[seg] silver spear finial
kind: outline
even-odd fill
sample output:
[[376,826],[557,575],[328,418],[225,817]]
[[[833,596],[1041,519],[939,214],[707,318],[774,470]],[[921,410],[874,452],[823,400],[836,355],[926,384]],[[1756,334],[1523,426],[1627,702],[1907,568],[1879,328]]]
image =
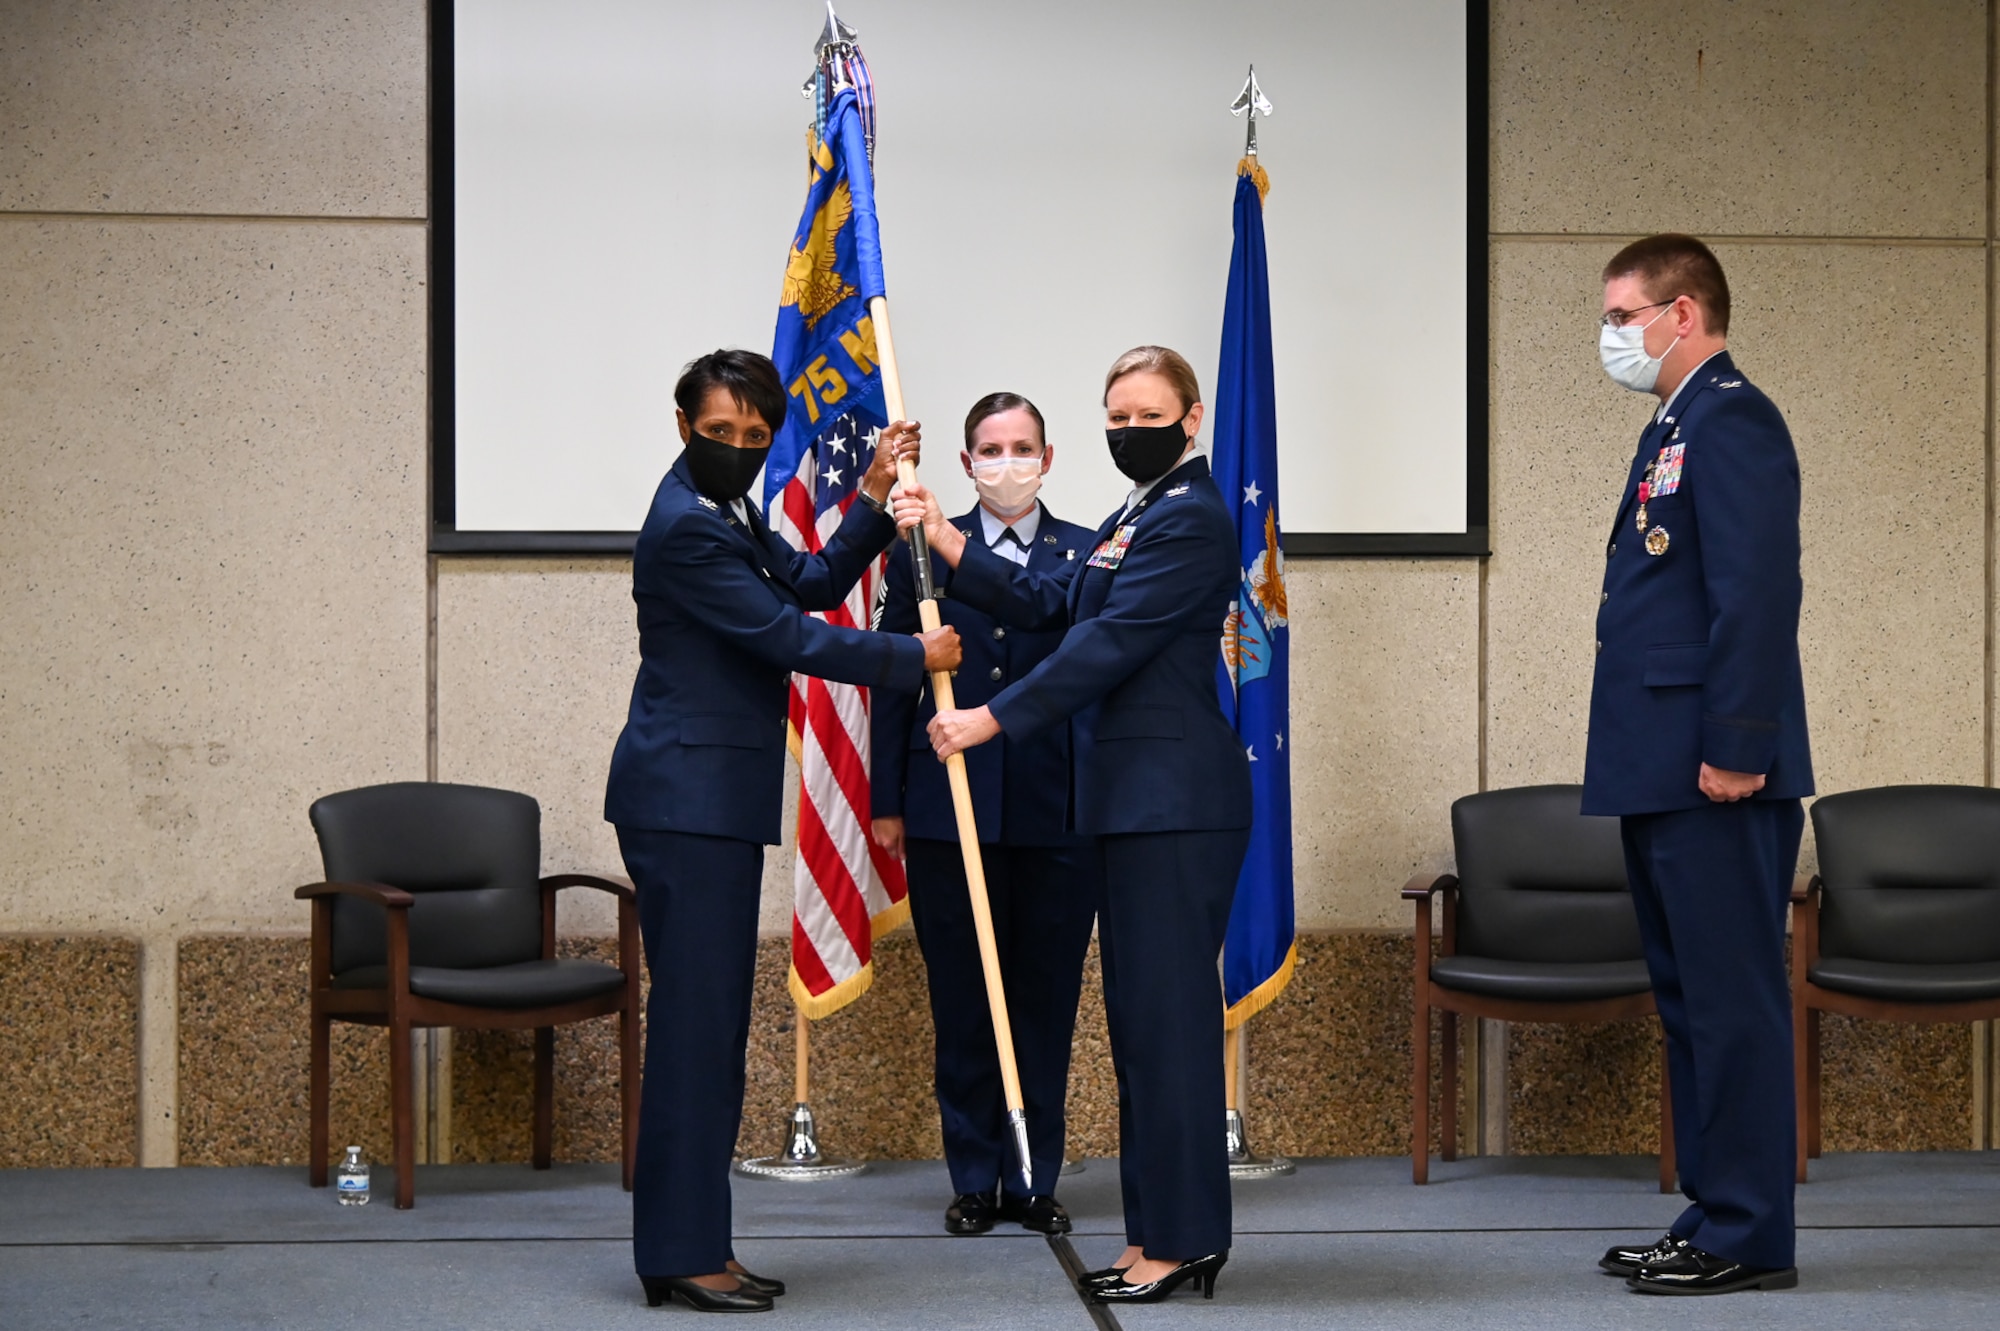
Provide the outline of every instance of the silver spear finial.
[[1232,115],[1249,114],[1245,155],[1254,158],[1258,152],[1256,128],[1256,120],[1259,115],[1269,117],[1273,112],[1272,104],[1263,92],[1256,77],[1253,63],[1250,67],[1245,83],[1230,107]]
[[814,54],[820,56],[828,47],[854,44],[858,39],[858,32],[841,20],[836,13],[832,0],[826,0],[827,20],[822,33],[815,43]]

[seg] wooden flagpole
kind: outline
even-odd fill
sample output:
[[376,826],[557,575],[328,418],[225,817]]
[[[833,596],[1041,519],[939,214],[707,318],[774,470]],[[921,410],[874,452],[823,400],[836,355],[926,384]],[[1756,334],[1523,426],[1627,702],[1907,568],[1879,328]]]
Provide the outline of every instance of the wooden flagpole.
[[[1034,1184],[1024,1105],[970,790],[963,753],[945,759],[975,923],[975,928],[998,1053],[1004,1096],[1026,1193],[1033,1193]],[[885,296],[876,296],[869,303],[889,419],[907,419]],[[925,538],[920,526],[909,533],[917,570],[919,617],[925,631],[941,627]],[[955,707],[950,674],[939,670],[929,676],[939,711]],[[916,483],[916,464],[898,459],[898,479],[906,487]]]

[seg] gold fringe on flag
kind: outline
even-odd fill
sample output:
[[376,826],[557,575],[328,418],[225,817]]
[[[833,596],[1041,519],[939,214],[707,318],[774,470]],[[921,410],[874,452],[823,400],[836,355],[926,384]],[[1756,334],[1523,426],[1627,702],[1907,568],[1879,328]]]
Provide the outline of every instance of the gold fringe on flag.
[[1239,160],[1237,171],[1238,176],[1250,176],[1258,191],[1261,204],[1266,200],[1270,187],[1269,176],[1257,158],[1253,156],[1246,156]]
[[1235,1029],[1272,1003],[1292,978],[1297,958],[1297,945],[1294,939],[1279,968],[1265,981],[1232,1005],[1225,1008],[1224,1030]]

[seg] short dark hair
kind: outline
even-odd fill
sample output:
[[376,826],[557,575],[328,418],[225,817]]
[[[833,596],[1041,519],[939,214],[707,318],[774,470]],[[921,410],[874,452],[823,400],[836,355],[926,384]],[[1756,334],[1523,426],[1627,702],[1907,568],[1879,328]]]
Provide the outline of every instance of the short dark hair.
[[1650,299],[1665,302],[1685,293],[1703,307],[1709,332],[1726,336],[1730,311],[1729,289],[1719,261],[1704,243],[1689,235],[1666,233],[1640,239],[1622,248],[1603,269],[1603,282],[1626,276],[1636,277]]
[[721,349],[692,360],[683,370],[674,390],[674,400],[692,426],[714,388],[726,389],[737,404],[760,415],[775,435],[782,429],[787,413],[788,400],[775,365],[762,354],[738,349]]
[[1004,412],[1018,409],[1027,411],[1036,422],[1037,432],[1042,443],[1046,448],[1046,428],[1042,414],[1030,400],[1019,394],[1002,391],[988,394],[977,401],[969,411],[964,424],[964,438],[967,451],[972,450],[976,427],[988,418]]

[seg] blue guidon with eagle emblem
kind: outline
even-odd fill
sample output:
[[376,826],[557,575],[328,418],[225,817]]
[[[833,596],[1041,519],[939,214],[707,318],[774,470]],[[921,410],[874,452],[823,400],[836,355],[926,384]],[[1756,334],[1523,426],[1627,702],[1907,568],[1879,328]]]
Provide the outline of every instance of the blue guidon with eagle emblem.
[[773,344],[773,360],[790,395],[789,410],[767,460],[764,485],[766,507],[799,470],[800,461],[822,437],[837,434],[852,440],[888,423],[869,300],[886,294],[867,143],[855,89],[842,87],[828,102],[823,131],[814,135],[809,154],[809,191],[787,262]]

